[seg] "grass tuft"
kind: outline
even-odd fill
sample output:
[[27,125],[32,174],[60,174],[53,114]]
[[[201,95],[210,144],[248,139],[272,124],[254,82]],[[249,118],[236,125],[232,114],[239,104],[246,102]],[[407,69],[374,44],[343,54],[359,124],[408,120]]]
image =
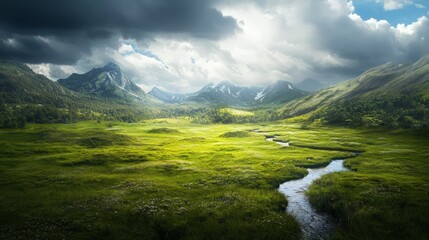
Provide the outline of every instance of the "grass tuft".
[[227,138],[243,138],[252,136],[251,134],[245,131],[236,131],[232,132],[227,132],[221,135],[220,136],[220,137]]

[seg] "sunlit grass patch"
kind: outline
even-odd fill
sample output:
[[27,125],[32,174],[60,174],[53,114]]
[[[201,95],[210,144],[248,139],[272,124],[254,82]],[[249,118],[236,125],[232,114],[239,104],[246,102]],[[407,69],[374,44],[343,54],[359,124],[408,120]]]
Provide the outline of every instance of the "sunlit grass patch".
[[250,137],[251,135],[251,134],[245,131],[235,131],[233,132],[227,132],[221,135],[220,136],[220,137],[227,138],[239,138]]
[[253,116],[256,114],[253,112],[242,110],[230,108],[223,108],[219,110],[222,112],[228,113],[234,116]]

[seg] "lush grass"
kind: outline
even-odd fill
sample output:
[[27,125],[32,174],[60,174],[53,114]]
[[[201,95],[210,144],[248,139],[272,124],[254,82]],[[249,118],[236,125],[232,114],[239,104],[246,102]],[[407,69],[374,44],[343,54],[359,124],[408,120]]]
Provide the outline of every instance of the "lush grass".
[[336,239],[429,239],[429,190],[429,136],[428,132],[410,132],[394,131],[387,133],[381,133],[377,131],[358,131],[362,136],[366,138],[365,151],[362,155],[356,158],[347,160],[344,164],[353,170],[351,172],[335,174],[322,178],[314,183],[308,193],[311,203],[319,209],[333,214],[339,222],[339,230],[336,235]]
[[[303,128],[297,123],[271,123],[260,125],[202,125],[190,124],[184,120],[156,120],[138,124],[81,122],[76,124],[54,125],[30,125],[22,130],[0,130],[0,239],[30,238],[53,239],[236,239],[299,239],[301,236],[297,222],[285,212],[286,200],[276,189],[280,182],[305,176],[306,170],[298,166],[312,167],[327,164],[331,159],[352,157],[351,151],[363,151],[363,155],[346,160],[354,172],[334,174],[324,178],[309,191],[311,199],[318,207],[335,213],[342,221],[337,236],[347,238],[392,236],[378,229],[388,229],[400,222],[408,232],[415,231],[415,236],[427,236],[426,224],[428,195],[427,136],[410,133],[362,131],[339,128]],[[249,131],[255,129],[292,143],[290,148],[284,148],[275,143],[266,141],[264,135]],[[385,215],[379,216],[368,210],[356,220],[353,211],[362,206],[366,209],[381,209]],[[246,137],[221,137],[224,133],[246,132]],[[397,211],[400,205],[406,210]],[[399,203],[395,209],[389,207]]]
[[[112,238],[207,239],[271,239],[300,239],[299,226],[293,218],[284,212],[287,200],[275,190],[278,184],[286,180],[301,177],[307,172],[295,164],[305,159],[309,153],[296,149],[287,154],[278,145],[266,141],[264,135],[250,134],[246,131],[259,127],[250,125],[193,125],[182,122],[158,120],[140,124],[111,124],[88,122],[65,125],[29,125],[23,130],[1,130],[0,141],[3,147],[0,152],[0,185],[2,194],[0,200],[0,221],[2,238],[26,238],[37,235],[41,238]],[[313,155],[320,155],[319,161],[326,161],[334,155],[330,152],[314,151]],[[244,132],[247,138],[223,138],[220,134]]]
[[[344,163],[351,171],[327,175],[316,181],[307,193],[312,204],[318,209],[334,215],[338,224],[334,239],[429,239],[429,183],[429,132],[425,130],[396,130],[356,129],[301,125],[299,120],[288,120],[281,124],[268,124],[261,128],[273,135],[280,135],[282,139],[290,139],[291,146],[310,149],[343,150],[354,152],[362,152],[356,157],[351,156]],[[308,167],[317,167],[319,163],[302,165]]]

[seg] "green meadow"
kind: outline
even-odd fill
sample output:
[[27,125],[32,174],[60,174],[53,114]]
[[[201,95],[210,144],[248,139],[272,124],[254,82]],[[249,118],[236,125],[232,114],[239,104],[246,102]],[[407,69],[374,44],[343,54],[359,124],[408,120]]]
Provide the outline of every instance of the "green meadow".
[[[318,210],[332,214],[336,222],[335,239],[429,239],[429,133],[424,131],[355,129],[335,127],[309,126],[291,120],[258,124],[193,124],[185,119],[160,119],[137,123],[102,122],[90,121],[71,124],[29,124],[23,129],[0,129],[0,239],[302,239],[300,227],[294,218],[285,211],[287,200],[277,189],[280,183],[305,176],[308,168],[325,166],[333,159],[346,159],[345,164],[351,171],[326,175],[315,182],[307,193],[311,202]],[[265,135],[276,135],[278,141],[290,141],[291,147],[282,147],[274,142],[265,141]],[[353,152],[361,152],[356,158]]]

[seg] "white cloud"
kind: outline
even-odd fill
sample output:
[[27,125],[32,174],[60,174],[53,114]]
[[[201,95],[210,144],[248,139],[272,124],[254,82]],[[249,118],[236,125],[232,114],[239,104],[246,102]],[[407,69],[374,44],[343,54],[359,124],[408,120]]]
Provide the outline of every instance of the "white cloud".
[[56,79],[64,78],[72,74],[76,70],[73,66],[65,65],[44,64],[28,64],[28,65],[33,71],[37,73],[42,74],[53,80],[58,80]]
[[389,11],[390,10],[394,10],[401,9],[406,6],[409,5],[413,4],[413,1],[411,0],[376,0],[377,2],[382,3],[383,3],[384,9]]
[[131,44],[122,44],[118,50],[119,52],[120,53],[125,55],[134,53],[135,52],[134,49]]
[[421,16],[417,21],[412,23],[408,25],[402,24],[398,24],[395,30],[397,31],[397,33],[405,35],[412,35],[419,31],[421,29],[425,27],[425,24],[426,26],[428,22],[428,18],[424,16]]

